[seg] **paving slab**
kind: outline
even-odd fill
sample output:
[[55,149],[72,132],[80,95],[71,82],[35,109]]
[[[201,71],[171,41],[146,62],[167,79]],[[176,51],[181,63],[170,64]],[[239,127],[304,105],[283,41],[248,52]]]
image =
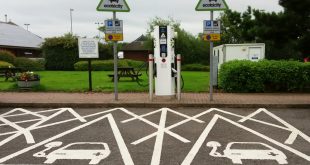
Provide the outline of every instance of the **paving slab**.
[[114,101],[114,93],[60,93],[16,92],[4,92],[0,94],[0,107],[113,107],[117,106],[128,107],[210,107],[233,108],[257,108],[261,107],[274,108],[310,108],[310,94],[301,93],[269,93],[247,94],[223,93],[214,93],[214,101],[209,101],[209,93],[183,93],[181,101],[179,101],[173,97],[156,97],[150,102],[148,93],[119,93],[119,101]]

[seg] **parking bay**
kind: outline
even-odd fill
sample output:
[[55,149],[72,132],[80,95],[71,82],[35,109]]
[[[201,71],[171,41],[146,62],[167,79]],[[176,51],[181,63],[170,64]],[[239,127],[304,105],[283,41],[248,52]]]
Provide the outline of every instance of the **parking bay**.
[[309,124],[310,112],[306,109],[224,109],[185,108],[171,109],[167,108],[157,109],[142,108],[88,109],[72,109],[68,108],[50,109],[1,109],[0,124],[0,164],[135,164],[236,164],[309,164],[310,146],[309,140],[310,131]]

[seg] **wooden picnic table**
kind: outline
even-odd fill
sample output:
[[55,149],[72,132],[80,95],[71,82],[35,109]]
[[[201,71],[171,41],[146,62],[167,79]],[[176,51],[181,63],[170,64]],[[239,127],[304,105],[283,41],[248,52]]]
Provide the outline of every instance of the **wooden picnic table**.
[[[118,67],[118,81],[119,81],[121,77],[128,77],[132,78],[132,81],[138,80],[139,78],[142,74],[137,74],[134,69],[133,67]],[[109,74],[108,76],[112,78],[112,81],[114,81],[114,74]]]
[[22,71],[22,69],[21,68],[13,67],[8,67],[4,68],[0,68],[0,75],[4,76],[5,77],[5,81],[6,81],[10,78],[14,79],[15,78],[17,73],[21,73]]

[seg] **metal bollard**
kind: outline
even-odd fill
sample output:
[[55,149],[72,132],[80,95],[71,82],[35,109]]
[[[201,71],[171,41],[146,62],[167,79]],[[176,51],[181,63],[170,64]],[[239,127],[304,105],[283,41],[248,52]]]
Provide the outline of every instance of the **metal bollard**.
[[179,53],[177,56],[177,98],[179,102],[181,99],[181,56]]
[[151,102],[153,99],[153,72],[154,58],[152,54],[149,54],[149,98]]

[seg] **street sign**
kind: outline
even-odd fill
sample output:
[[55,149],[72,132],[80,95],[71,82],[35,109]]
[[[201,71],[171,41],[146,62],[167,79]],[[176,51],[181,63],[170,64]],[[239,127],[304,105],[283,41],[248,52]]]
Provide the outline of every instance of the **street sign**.
[[98,44],[98,40],[96,39],[79,38],[78,40],[79,46],[79,58],[88,58],[86,59],[93,58],[99,58]]
[[124,0],[101,0],[97,8],[97,11],[101,11],[114,12],[129,12],[130,10],[130,9],[126,1]]
[[220,34],[221,32],[221,30],[220,21],[216,21],[206,20],[203,22],[203,33],[206,34]]
[[105,20],[105,40],[108,41],[123,41],[123,21],[121,20],[112,20],[108,19],[110,20]]
[[105,20],[105,34],[122,34],[123,32],[123,21],[121,20],[116,20],[114,21],[110,19],[109,20]]
[[108,41],[123,41],[123,34],[106,34],[105,36],[105,40]]
[[226,4],[225,0],[200,0],[196,7],[196,11],[211,11],[226,10],[228,9],[228,5]]
[[219,34],[204,34],[203,36],[203,40],[208,41],[220,41],[221,39],[221,35]]

